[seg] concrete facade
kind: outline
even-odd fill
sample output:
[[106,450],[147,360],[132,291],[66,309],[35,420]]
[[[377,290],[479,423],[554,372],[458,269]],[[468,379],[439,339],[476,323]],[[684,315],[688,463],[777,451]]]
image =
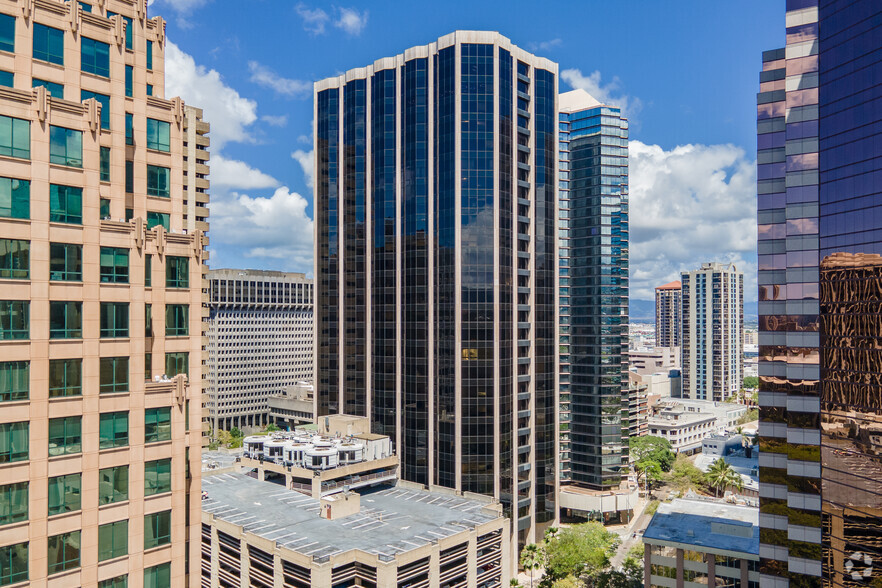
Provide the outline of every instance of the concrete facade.
[[680,281],[674,281],[655,288],[656,323],[655,328],[655,346],[660,347],[681,347],[681,326],[682,298],[681,289],[682,285]]

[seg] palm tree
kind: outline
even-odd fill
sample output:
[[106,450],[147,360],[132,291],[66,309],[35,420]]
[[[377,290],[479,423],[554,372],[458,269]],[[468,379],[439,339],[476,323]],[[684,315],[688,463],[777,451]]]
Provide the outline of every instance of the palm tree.
[[543,566],[545,556],[541,546],[534,544],[528,544],[523,549],[520,556],[520,563],[522,567],[530,572],[530,586],[533,587],[533,571]]
[[719,498],[719,491],[731,486],[739,490],[743,490],[743,482],[741,476],[722,458],[718,458],[710,467],[707,473],[707,478],[709,485],[715,489],[715,495]]

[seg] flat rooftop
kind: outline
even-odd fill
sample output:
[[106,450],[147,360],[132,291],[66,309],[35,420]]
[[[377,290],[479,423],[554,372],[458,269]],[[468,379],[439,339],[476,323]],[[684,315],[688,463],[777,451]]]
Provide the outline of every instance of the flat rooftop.
[[329,556],[355,549],[374,554],[392,556],[502,517],[483,508],[491,503],[434,492],[397,487],[362,493],[360,513],[335,520],[319,518],[320,501],[270,482],[262,482],[243,474],[230,473],[202,477],[202,489],[208,496],[202,500],[203,511],[212,514],[218,519],[243,527],[246,531],[276,542],[279,546],[313,557]]
[[661,503],[644,533],[644,540],[650,542],[657,541],[690,545],[701,548],[729,552],[737,552],[759,556],[759,544],[758,508],[736,505],[715,501],[676,499],[669,503]]

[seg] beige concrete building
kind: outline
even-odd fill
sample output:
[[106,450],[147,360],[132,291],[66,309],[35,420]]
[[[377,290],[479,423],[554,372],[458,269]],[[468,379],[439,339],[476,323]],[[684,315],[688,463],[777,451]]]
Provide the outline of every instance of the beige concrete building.
[[166,99],[164,85],[165,24],[161,17],[147,18],[147,0],[89,0],[65,3],[52,0],[6,0],[0,4],[0,242],[0,584],[17,586],[152,587],[198,585],[200,498],[202,295],[207,223],[208,125],[178,98]]

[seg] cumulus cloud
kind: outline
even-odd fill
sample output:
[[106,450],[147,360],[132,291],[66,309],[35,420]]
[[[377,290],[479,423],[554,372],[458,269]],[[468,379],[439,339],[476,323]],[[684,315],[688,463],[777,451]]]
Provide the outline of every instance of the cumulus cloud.
[[304,29],[316,35],[325,33],[325,26],[330,17],[323,9],[319,8],[311,9],[303,3],[300,3],[294,8],[298,15],[302,18]]
[[304,29],[314,35],[320,35],[326,33],[326,25],[330,23],[350,35],[358,36],[367,24],[368,16],[368,11],[360,11],[354,8],[333,7],[333,16],[321,8],[312,8],[301,2],[294,9],[302,19]]
[[291,157],[299,163],[303,171],[306,183],[309,188],[314,188],[314,149],[307,152],[302,150],[296,150],[291,153]]
[[642,101],[638,98],[621,93],[621,82],[618,77],[613,77],[612,81],[604,84],[602,80],[601,72],[597,70],[586,76],[578,69],[565,69],[560,74],[561,79],[574,89],[582,89],[602,103],[620,107],[624,116],[631,119],[637,116],[642,109]]
[[274,115],[263,115],[260,119],[272,126],[283,127],[287,124],[288,120],[288,116],[286,115],[272,116]]
[[334,24],[334,26],[343,30],[348,34],[356,36],[360,34],[366,25],[368,18],[368,11],[359,12],[358,10],[351,8],[337,8],[338,16]]
[[654,287],[679,278],[680,271],[698,268],[703,261],[733,262],[745,275],[745,300],[756,300],[756,163],[747,159],[743,150],[733,145],[682,145],[666,151],[657,145],[647,145],[639,141],[630,141],[629,158],[631,298],[648,300],[654,299]]
[[562,45],[562,39],[558,38],[553,39],[540,42],[532,42],[528,45],[531,51],[541,51],[546,52],[558,47]]
[[211,183],[213,188],[238,189],[246,190],[248,189],[275,188],[279,186],[279,181],[242,161],[228,159],[219,154],[213,154],[211,161]]
[[251,81],[263,87],[271,89],[277,93],[287,97],[299,97],[311,95],[312,91],[312,83],[304,81],[291,79],[280,76],[268,68],[255,61],[250,61],[248,65],[251,75]]

